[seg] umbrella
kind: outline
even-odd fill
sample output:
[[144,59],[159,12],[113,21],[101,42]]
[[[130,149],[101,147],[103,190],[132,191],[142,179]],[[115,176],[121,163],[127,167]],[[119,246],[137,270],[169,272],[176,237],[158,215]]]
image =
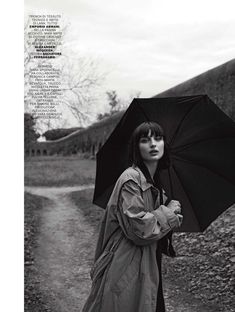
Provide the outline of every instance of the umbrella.
[[134,99],[109,137],[97,154],[97,164],[95,188],[93,202],[99,206],[105,208],[118,177],[128,166],[128,146],[131,134],[138,125],[145,121],[154,121],[160,124],[163,128],[166,136],[165,143],[168,148],[170,163],[168,167],[161,170],[160,177],[163,187],[170,199],[175,199],[181,202],[184,219],[180,232],[193,232],[204,231],[209,225],[214,220],[224,211],[235,202],[235,123],[225,114],[205,95],[190,96],[161,98],[140,98]]

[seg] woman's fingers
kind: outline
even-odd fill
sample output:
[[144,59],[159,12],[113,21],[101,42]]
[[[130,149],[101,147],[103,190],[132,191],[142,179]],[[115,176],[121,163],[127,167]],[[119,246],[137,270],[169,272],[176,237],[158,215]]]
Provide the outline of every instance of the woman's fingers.
[[173,201],[175,205],[180,206],[181,206],[180,202],[176,200]]
[[169,204],[168,203],[168,208],[172,209],[174,212],[174,213],[179,214],[181,213],[181,205],[179,201],[175,200],[171,200]]
[[183,220],[183,216],[181,214],[177,214],[178,219],[179,223],[179,227],[181,225]]

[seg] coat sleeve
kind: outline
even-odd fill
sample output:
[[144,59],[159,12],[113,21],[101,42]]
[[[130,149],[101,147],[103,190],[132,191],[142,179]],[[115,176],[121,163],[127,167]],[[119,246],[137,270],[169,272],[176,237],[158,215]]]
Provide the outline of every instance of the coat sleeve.
[[147,210],[144,206],[144,202],[141,194],[141,190],[137,183],[129,179],[122,187],[120,192],[118,208],[117,213],[118,220],[121,227],[126,237],[131,240],[137,245],[147,245],[152,243],[160,239],[165,235],[171,230],[176,227],[180,226],[180,220],[178,216],[170,209],[166,206],[162,205],[157,209],[150,212],[146,211]]

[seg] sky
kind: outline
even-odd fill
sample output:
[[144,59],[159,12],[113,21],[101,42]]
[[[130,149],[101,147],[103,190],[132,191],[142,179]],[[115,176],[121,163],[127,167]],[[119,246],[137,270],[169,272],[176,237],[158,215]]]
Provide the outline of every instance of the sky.
[[[142,97],[150,97],[168,89],[207,70],[222,64],[234,58],[235,52],[235,32],[234,1],[228,0],[221,1],[201,0],[180,1],[166,0],[162,1],[156,0],[121,0],[117,1],[103,0],[25,0],[25,17],[29,14],[44,14],[49,13],[62,14],[64,22],[68,27],[65,43],[66,48],[71,50],[74,54],[85,55],[97,61],[101,70],[107,76],[101,88],[102,95],[108,90],[116,90],[119,96],[125,98],[140,90]],[[101,99],[97,107],[101,111],[107,107]]]

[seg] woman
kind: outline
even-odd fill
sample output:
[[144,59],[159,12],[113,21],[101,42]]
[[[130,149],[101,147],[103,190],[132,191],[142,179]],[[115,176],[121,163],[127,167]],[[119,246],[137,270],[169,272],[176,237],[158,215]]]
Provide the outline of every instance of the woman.
[[180,226],[182,219],[180,203],[173,199],[166,205],[167,198],[158,178],[158,171],[167,164],[167,155],[164,151],[164,134],[162,129],[156,122],[144,122],[136,128],[132,136],[130,152],[132,166],[125,170],[118,179],[108,203],[102,223],[96,249],[94,266],[91,273],[92,283],[91,292],[82,312],[165,312],[161,281],[161,252],[173,255],[173,250],[170,242],[169,235],[173,229]]

